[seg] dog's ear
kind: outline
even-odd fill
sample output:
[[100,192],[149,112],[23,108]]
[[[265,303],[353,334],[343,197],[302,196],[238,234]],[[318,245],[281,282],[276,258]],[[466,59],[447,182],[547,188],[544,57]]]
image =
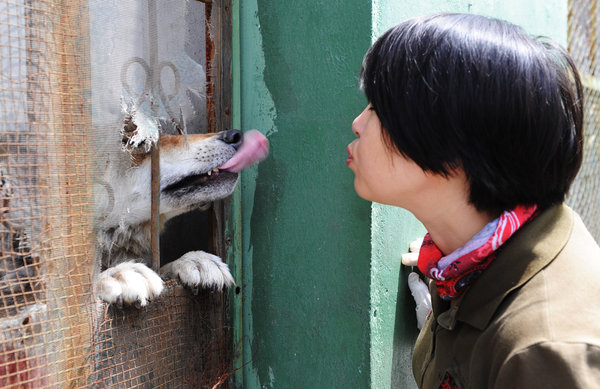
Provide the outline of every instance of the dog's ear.
[[130,153],[132,159],[135,165],[139,165],[144,160],[145,156],[151,152],[154,143],[151,140],[140,137],[138,133],[138,127],[134,122],[132,115],[127,115],[124,120],[124,123],[121,132],[122,140],[121,140],[123,148]]

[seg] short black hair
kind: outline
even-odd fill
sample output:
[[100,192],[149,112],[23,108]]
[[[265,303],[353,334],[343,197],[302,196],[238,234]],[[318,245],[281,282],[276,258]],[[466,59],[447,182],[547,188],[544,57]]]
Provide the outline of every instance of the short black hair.
[[438,14],[408,20],[387,31],[371,47],[364,58],[360,79],[361,86],[382,124],[385,143],[416,163],[424,170],[448,176],[458,167],[464,171],[470,185],[470,201],[478,210],[496,214],[519,205],[537,205],[543,208],[563,201],[581,165],[583,156],[583,93],[580,78],[574,62],[564,48],[547,38],[532,38],[521,28],[505,21],[472,14]]

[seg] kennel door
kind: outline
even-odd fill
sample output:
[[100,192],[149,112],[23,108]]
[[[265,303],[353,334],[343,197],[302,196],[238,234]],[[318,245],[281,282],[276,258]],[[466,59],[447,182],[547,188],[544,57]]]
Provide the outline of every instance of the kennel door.
[[[207,132],[222,128],[230,81],[225,80],[229,27],[223,27],[223,20],[229,21],[230,3],[221,1],[114,0],[98,1],[0,0],[0,263],[0,388],[172,387],[213,387],[225,384],[231,370],[231,342],[225,295],[207,291],[195,296],[175,283],[168,284],[166,293],[147,310],[117,310],[96,301],[91,280],[99,270],[95,233],[102,207],[110,206],[111,182],[103,175],[107,161],[123,152],[121,135],[126,111],[139,113],[139,123],[147,138],[158,138],[158,133]],[[222,204],[217,204],[209,213],[210,236],[204,240],[222,242]],[[214,251],[222,255],[225,247],[213,243]],[[110,200],[100,205],[97,200],[100,193]]]

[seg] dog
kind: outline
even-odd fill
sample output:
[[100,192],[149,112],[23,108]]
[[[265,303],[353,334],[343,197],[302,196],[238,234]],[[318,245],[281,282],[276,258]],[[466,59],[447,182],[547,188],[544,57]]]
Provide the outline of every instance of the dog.
[[[157,274],[148,266],[151,261],[151,151],[154,140],[138,124],[144,121],[134,115],[126,116],[121,134],[122,152],[116,157],[112,156],[105,161],[105,172],[96,198],[97,230],[97,254],[103,267],[95,281],[94,290],[97,297],[106,303],[142,307],[160,295],[164,287],[163,279],[178,279],[183,285],[195,290],[199,288],[213,288],[218,291],[235,284],[227,265],[217,256],[201,251],[189,252],[161,268]],[[234,190],[238,181],[238,171],[265,158],[268,153],[268,141],[260,132],[253,130],[243,134],[235,129],[216,133],[180,135],[161,135],[157,140],[160,152],[160,219],[162,226],[169,219],[189,211],[201,208],[214,201],[228,197]]]

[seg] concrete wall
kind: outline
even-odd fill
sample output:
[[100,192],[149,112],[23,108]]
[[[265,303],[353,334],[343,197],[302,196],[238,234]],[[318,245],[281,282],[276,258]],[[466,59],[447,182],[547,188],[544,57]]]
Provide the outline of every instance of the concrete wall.
[[411,240],[424,234],[422,226],[405,211],[363,201],[354,194],[352,174],[345,165],[345,146],[352,140],[351,123],[366,102],[357,86],[362,57],[372,41],[388,28],[411,16],[443,11],[480,13],[507,19],[522,25],[531,33],[548,35],[566,43],[567,0],[471,0],[438,0],[425,2],[413,0],[346,0],[287,2],[272,0],[247,0],[234,3],[234,28],[238,41],[238,49],[234,48],[234,83],[237,87],[233,121],[243,129],[258,128],[270,138],[271,156],[260,165],[244,172],[241,188],[239,226],[241,267],[240,317],[235,320],[241,338],[239,363],[245,363],[237,385],[249,388],[413,388],[410,360],[416,330],[413,309],[405,281],[408,272],[400,267],[400,256]]

